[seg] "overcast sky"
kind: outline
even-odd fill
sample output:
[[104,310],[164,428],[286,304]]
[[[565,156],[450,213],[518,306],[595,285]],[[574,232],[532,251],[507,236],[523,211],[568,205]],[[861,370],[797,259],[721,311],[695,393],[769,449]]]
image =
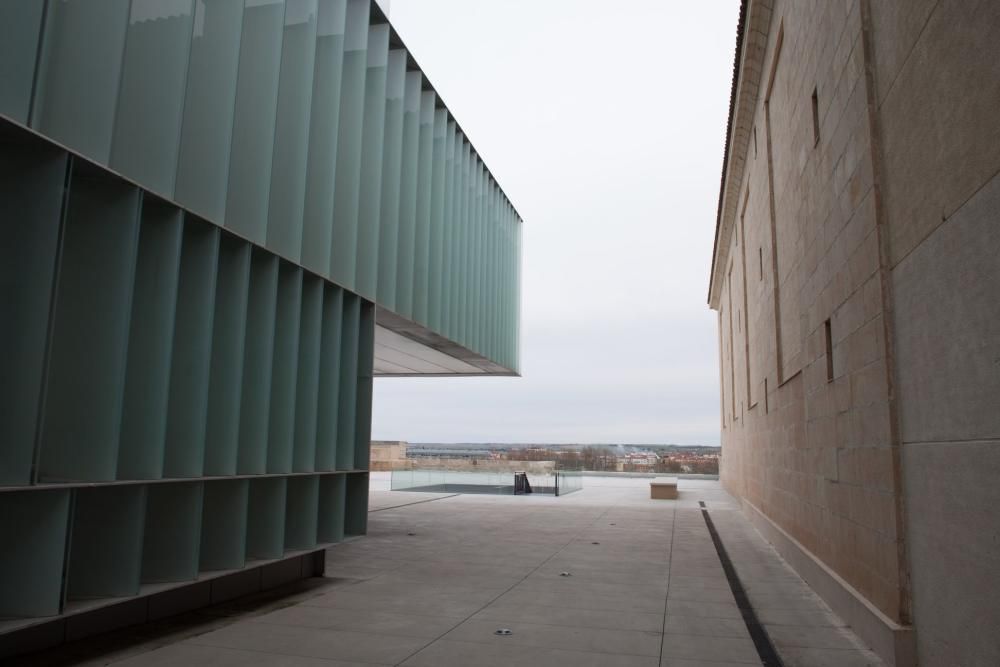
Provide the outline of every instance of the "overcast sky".
[[420,442],[719,443],[718,346],[715,315],[706,303],[739,1],[683,2],[671,0],[391,0],[390,19],[523,218],[521,378],[384,378],[375,381],[373,438]]

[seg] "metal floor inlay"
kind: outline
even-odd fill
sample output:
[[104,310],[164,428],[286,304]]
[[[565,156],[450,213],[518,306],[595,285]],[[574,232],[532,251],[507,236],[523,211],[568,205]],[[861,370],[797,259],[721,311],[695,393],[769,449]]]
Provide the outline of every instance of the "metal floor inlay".
[[699,501],[701,512],[724,570],[729,585],[745,624],[764,667],[783,667],[783,662],[778,654],[765,629],[758,619],[732,563],[710,516],[704,501]]

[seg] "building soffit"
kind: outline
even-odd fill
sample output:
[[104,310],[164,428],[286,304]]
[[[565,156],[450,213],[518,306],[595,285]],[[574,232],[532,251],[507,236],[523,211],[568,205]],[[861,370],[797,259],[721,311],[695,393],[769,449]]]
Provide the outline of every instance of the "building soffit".
[[718,311],[722,283],[721,274],[728,261],[729,245],[739,201],[740,189],[744,176],[747,155],[760,88],[764,57],[768,40],[774,0],[743,0],[738,28],[736,52],[734,59],[734,76],[720,190],[708,299],[709,306]]

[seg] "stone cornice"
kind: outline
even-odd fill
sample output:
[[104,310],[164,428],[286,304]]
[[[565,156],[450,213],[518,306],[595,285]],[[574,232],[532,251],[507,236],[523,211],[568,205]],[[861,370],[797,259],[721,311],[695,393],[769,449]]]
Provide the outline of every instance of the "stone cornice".
[[743,179],[749,143],[752,132],[754,116],[759,95],[764,58],[770,29],[773,0],[744,0],[737,39],[737,52],[735,56],[738,66],[734,67],[734,82],[730,104],[730,114],[724,159],[708,298],[709,306],[717,310],[722,282],[722,273],[727,264],[729,244],[738,205],[740,185]]

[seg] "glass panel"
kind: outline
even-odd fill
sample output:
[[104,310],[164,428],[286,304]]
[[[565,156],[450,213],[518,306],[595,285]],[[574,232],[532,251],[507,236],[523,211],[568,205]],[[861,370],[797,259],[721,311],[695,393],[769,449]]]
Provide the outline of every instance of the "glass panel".
[[101,2],[82,0],[64,0],[59,2],[49,1],[31,125],[39,131],[103,164],[108,163],[129,11],[129,0],[105,0]]
[[367,66],[368,24],[370,8],[369,0],[349,0],[347,10],[342,86],[338,134],[335,196],[331,250],[330,279],[348,289],[353,289],[356,272],[359,204],[360,190],[365,80]]
[[118,180],[85,177],[79,162],[75,162],[66,208],[49,354],[39,453],[39,480],[56,482],[73,480],[104,481],[115,479],[120,430],[129,321],[138,241],[140,190]]
[[378,267],[378,237],[380,217],[383,145],[385,124],[387,67],[389,36],[388,23],[370,27],[368,40],[362,144],[356,260],[355,292],[368,299],[375,299]]
[[354,468],[367,470],[369,466],[371,434],[374,348],[375,316],[374,303],[362,300],[360,313],[358,345],[358,363],[356,385],[357,389],[356,410],[356,426]]
[[431,91],[423,91],[421,97],[419,122],[417,191],[416,200],[416,227],[414,243],[413,310],[411,319],[422,324],[427,324],[430,246],[430,230],[433,142],[434,109],[437,96]]
[[563,470],[556,472],[556,495],[563,496],[583,489],[583,476],[581,471],[569,471]]
[[153,205],[151,197],[144,201],[141,215],[138,257],[133,295],[127,356],[123,413],[117,475],[117,479],[152,479],[161,477],[164,457],[170,374],[170,364],[179,276],[183,226],[181,211],[173,206]]
[[301,252],[311,100],[313,87],[317,26],[317,0],[287,0],[284,23],[271,181],[268,204],[267,247],[287,258],[298,262]]
[[405,89],[406,59],[407,55],[404,50],[392,50],[388,56],[385,123],[383,149],[382,192],[380,216],[377,301],[388,309],[394,309],[396,300],[396,280],[398,251],[400,183],[403,136],[403,101]]
[[482,273],[484,261],[484,253],[483,234],[485,209],[486,173],[485,166],[477,155],[476,178],[476,192],[474,216],[473,215],[472,262],[473,278],[470,295],[469,306],[472,323],[472,333],[470,347],[477,352],[482,352],[482,325],[483,301],[481,297]]
[[285,550],[307,549],[315,546],[317,541],[319,490],[319,476],[314,476],[289,478],[287,485],[287,493],[285,523]]
[[146,486],[128,485],[76,490],[72,509],[73,515],[66,588],[67,600],[74,600],[135,595],[139,591],[146,492]]
[[112,167],[147,188],[169,196],[173,195],[184,95],[192,28],[192,0],[133,0],[130,14],[111,158]]
[[341,81],[343,71],[344,37],[346,14],[346,0],[321,0],[319,7],[311,105],[301,258],[303,266],[324,277],[329,277],[334,203],[334,188],[340,108]]
[[467,305],[467,297],[469,286],[470,271],[469,222],[471,215],[472,171],[472,158],[471,147],[467,141],[463,141],[461,173],[462,185],[460,214],[457,223],[459,272],[459,278],[456,285],[457,291],[456,299],[457,321],[456,340],[465,346],[468,342],[469,322],[469,311]]
[[273,365],[274,340],[278,285],[278,258],[267,252],[255,248],[251,254],[251,271],[250,276],[240,414],[239,445],[237,468],[238,474],[260,474],[266,471],[269,407]]
[[303,285],[300,332],[297,365],[298,369],[295,394],[295,426],[292,470],[296,472],[309,472],[315,469],[318,414],[318,402],[322,348],[323,303],[324,282],[317,277],[305,274]]
[[180,273],[174,329],[164,468],[164,477],[194,477],[203,473],[208,393],[220,230],[215,226],[189,216],[185,221],[182,243]]
[[322,476],[320,480],[319,495],[318,530],[318,541],[325,543],[333,543],[342,541],[344,537],[345,506],[346,502],[346,474],[341,474]]
[[242,568],[245,563],[248,508],[248,479],[210,481],[205,483],[199,556],[199,570],[208,571]]
[[429,238],[430,251],[428,270],[428,309],[427,318],[428,326],[437,331],[441,331],[442,313],[442,300],[444,229],[444,206],[445,188],[447,111],[443,108],[436,108],[434,114],[432,165],[430,225]]
[[355,447],[357,432],[356,416],[358,383],[360,316],[360,299],[355,295],[347,293],[344,297],[341,342],[340,379],[336,460],[336,470],[355,470]]
[[497,189],[495,184],[490,177],[487,193],[486,212],[486,222],[484,232],[485,251],[484,256],[484,278],[481,292],[483,300],[484,321],[483,354],[488,357],[493,358],[494,351],[493,347],[495,331],[494,317],[496,312],[495,286],[493,273],[495,264],[495,256],[494,235],[496,227],[495,212]]
[[282,261],[279,271],[278,297],[276,312],[271,382],[270,413],[268,428],[267,472],[272,473],[291,472],[292,466],[295,425],[295,410],[302,293],[302,268]]
[[249,244],[230,234],[224,234],[220,244],[213,327],[207,416],[205,466],[204,475],[231,475],[236,473],[240,416],[241,389],[243,376],[244,352],[250,272],[251,249]]
[[344,524],[345,534],[353,536],[367,534],[367,527],[368,511],[367,507],[369,491],[369,476],[366,472],[357,474],[347,474],[346,479],[346,499]]
[[398,265],[396,279],[396,313],[411,319],[413,310],[413,295],[414,255],[416,228],[418,163],[419,151],[419,123],[420,101],[423,78],[419,71],[406,72],[404,100],[403,133],[403,141],[401,165],[401,187],[399,208]]
[[455,279],[455,220],[456,202],[458,182],[456,176],[457,165],[456,152],[457,127],[455,122],[450,121],[447,128],[445,197],[443,241],[444,245],[443,273],[441,298],[442,302],[442,325],[440,330],[446,337],[453,337],[453,314],[451,298],[452,287]]
[[46,353],[53,285],[55,281],[64,192],[69,161],[67,153],[40,140],[22,144],[5,144],[0,154],[0,321],[9,324],[0,327],[0,390],[0,455],[0,484],[29,484],[31,478]]
[[[516,470],[500,470],[460,471],[440,469],[403,469],[391,471],[390,484],[391,490],[399,490],[441,493],[460,493],[506,495],[520,494],[523,490],[517,489]],[[564,495],[563,483],[566,487],[565,494],[582,488],[582,479],[578,473],[553,470],[549,472],[535,472],[526,474],[528,484],[526,493]],[[570,479],[564,480],[562,475],[574,476]]]
[[323,316],[321,331],[322,340],[320,361],[315,470],[335,470],[336,464],[341,380],[340,375],[344,291],[340,288],[327,284],[324,289]]
[[200,540],[203,508],[203,483],[198,483],[151,484],[148,489],[143,537],[141,579],[142,583],[190,581],[196,578],[198,573]]
[[284,553],[285,531],[285,506],[287,491],[287,478],[265,478],[251,480],[249,486],[249,502],[247,512],[247,526],[246,555],[248,560],[280,558]]
[[54,616],[60,612],[70,498],[70,492],[62,490],[35,491],[0,494],[0,532],[9,537],[0,553],[0,616],[7,617],[29,617]]
[[244,12],[242,40],[240,50],[226,208],[225,225],[255,243],[263,243],[266,235],[267,210],[273,153],[277,97],[283,34],[284,0],[247,0]]
[[4,26],[4,39],[0,41],[0,112],[22,123],[27,123],[39,40],[44,3],[37,0],[4,0],[0,5],[0,26]]
[[243,0],[196,0],[178,162],[175,196],[179,203],[215,222],[221,223],[224,217],[234,108],[243,16]]

